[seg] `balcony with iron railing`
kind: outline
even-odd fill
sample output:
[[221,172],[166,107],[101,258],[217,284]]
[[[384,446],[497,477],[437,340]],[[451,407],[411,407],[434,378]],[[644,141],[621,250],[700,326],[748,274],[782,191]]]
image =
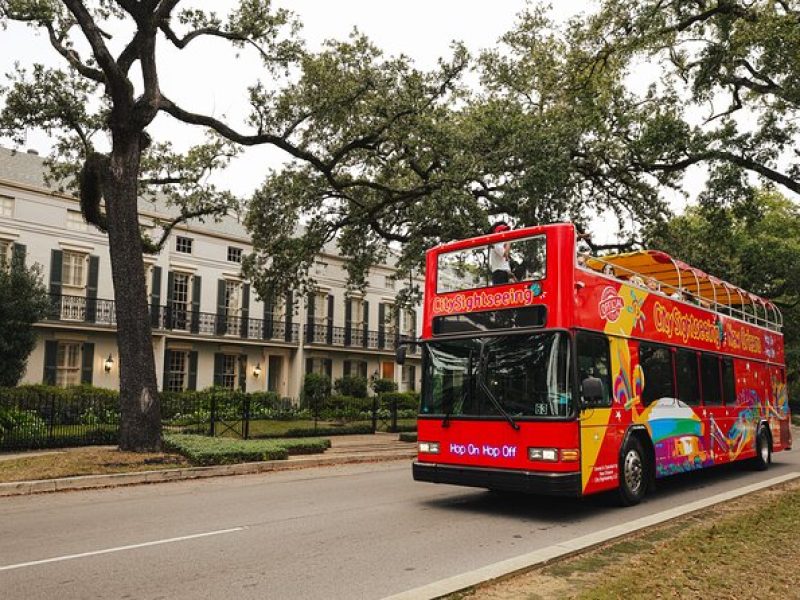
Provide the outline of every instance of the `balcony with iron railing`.
[[[284,318],[277,316],[271,320],[193,311],[188,304],[169,304],[165,305],[148,305],[152,330],[166,331],[216,337],[275,341],[297,344],[299,340],[299,323],[286,323]],[[44,321],[77,324],[116,328],[116,313],[114,300],[68,295],[51,295],[50,311]]]
[[[306,323],[303,332],[305,345],[318,345],[368,350],[393,352],[399,344],[417,341],[414,335],[398,334],[394,331],[389,329],[370,330],[360,325],[352,325],[348,327],[334,326],[328,319],[322,322]],[[415,354],[418,350],[418,345],[410,344],[408,348],[408,354]]]

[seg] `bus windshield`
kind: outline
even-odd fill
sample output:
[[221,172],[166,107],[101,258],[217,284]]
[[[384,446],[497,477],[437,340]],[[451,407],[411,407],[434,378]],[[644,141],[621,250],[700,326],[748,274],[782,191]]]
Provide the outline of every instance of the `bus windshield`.
[[513,417],[568,417],[572,412],[572,395],[570,383],[570,346],[568,336],[562,332],[547,332],[534,334],[433,341],[426,344],[423,361],[425,387],[422,394],[421,415],[443,415],[448,418],[462,416],[494,417],[507,415]]

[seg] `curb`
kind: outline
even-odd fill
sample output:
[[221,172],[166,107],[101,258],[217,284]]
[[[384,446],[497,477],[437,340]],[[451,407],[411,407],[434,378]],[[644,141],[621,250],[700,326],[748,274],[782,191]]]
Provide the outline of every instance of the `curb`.
[[793,472],[761,482],[716,495],[657,513],[639,518],[624,524],[618,525],[569,540],[471,571],[387,597],[382,600],[431,600],[466,590],[490,581],[519,574],[557,559],[576,554],[651,526],[663,523],[704,509],[717,504],[799,478],[800,472]]
[[91,475],[42,480],[0,483],[0,497],[6,497],[63,491],[102,488],[151,483],[156,483],[224,476],[241,475],[290,470],[314,467],[408,459],[416,457],[416,447],[408,450],[391,450],[378,453],[346,454],[330,456],[297,456],[290,459],[211,466],[147,471],[100,475]]

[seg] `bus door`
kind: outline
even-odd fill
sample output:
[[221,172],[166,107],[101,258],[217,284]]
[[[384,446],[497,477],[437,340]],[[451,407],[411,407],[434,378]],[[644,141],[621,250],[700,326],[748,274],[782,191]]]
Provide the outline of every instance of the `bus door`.
[[618,487],[618,452],[619,438],[618,423],[613,422],[612,411],[612,355],[608,336],[603,334],[580,331],[576,334],[578,389],[580,403],[579,422],[581,441],[581,457],[582,491],[587,493]]
[[700,355],[700,375],[702,390],[703,406],[702,415],[712,464],[719,464],[731,461],[736,450],[736,442],[731,436],[736,434],[735,395],[735,383],[733,373],[733,359],[729,357],[723,357],[703,351]]

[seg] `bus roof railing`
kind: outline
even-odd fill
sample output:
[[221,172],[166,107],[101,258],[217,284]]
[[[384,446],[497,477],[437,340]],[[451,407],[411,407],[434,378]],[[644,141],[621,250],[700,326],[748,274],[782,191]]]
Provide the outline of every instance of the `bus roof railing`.
[[775,331],[780,331],[783,324],[782,314],[774,303],[697,269],[660,251],[644,250],[635,252],[597,257],[586,254],[580,254],[579,266],[616,277],[627,282],[706,309]]

